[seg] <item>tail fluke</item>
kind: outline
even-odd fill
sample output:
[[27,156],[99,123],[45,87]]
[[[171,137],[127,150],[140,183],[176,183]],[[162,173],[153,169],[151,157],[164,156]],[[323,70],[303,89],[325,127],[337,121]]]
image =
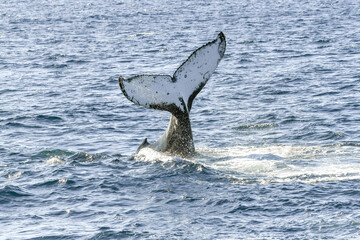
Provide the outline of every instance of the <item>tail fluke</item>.
[[195,51],[189,57],[176,71],[172,77],[167,75],[139,75],[129,79],[119,78],[119,84],[122,91],[127,98],[136,104],[149,108],[168,111],[175,115],[180,111],[183,113],[189,113],[194,99],[205,85],[221,60],[224,55],[226,44],[224,33],[220,33],[215,40],[206,44]]

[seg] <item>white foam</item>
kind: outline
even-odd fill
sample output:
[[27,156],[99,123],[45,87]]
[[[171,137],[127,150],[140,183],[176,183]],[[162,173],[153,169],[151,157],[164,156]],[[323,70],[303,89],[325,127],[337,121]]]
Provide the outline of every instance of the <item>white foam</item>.
[[12,174],[8,174],[8,178],[11,179],[20,177],[23,173],[24,172],[19,172]]
[[64,164],[64,162],[59,158],[61,157],[53,156],[55,157],[51,157],[51,158],[46,160],[46,164],[51,165],[55,165]]
[[169,167],[172,168],[178,168],[176,167],[184,168],[187,166],[195,164],[197,166],[197,170],[201,172],[203,166],[207,167],[206,164],[200,164],[195,160],[197,159],[191,159],[174,156],[171,155],[165,152],[161,152],[154,150],[150,148],[143,148],[135,155],[134,159],[137,161],[142,162],[159,163],[163,166],[167,168]]
[[199,160],[204,162],[207,166],[239,178],[241,183],[244,178],[252,178],[264,183],[273,182],[288,182],[295,181],[311,183],[326,181],[339,181],[360,179],[360,162],[356,160],[360,158],[360,147],[342,146],[265,146],[263,147],[239,147],[216,149],[198,149],[199,153],[205,157]]
[[[326,146],[300,146],[281,145],[277,146],[242,147],[220,148],[213,149],[205,148],[197,149],[198,156],[191,160],[185,161],[201,163],[201,165],[215,170],[233,179],[235,183],[245,183],[254,182],[264,184],[276,182],[295,182],[312,183],[334,181],[360,180],[360,148],[357,146],[344,146],[340,145]],[[178,160],[178,158],[149,148],[143,148],[135,157],[136,161],[170,163]]]
[[165,153],[154,150],[150,148],[142,148],[134,157],[136,161],[147,162],[155,163],[156,162],[169,162],[173,160],[175,158],[172,156],[168,155]]

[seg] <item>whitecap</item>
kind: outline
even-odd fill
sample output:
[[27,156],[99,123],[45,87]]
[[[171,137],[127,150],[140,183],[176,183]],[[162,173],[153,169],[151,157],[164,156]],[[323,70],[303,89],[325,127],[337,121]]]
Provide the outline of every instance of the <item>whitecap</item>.
[[24,172],[19,172],[12,174],[8,174],[8,177],[9,179],[16,178],[20,177],[23,173]]
[[51,165],[57,165],[64,164],[64,163],[59,157],[53,156],[55,157],[52,157],[46,160],[46,164]]

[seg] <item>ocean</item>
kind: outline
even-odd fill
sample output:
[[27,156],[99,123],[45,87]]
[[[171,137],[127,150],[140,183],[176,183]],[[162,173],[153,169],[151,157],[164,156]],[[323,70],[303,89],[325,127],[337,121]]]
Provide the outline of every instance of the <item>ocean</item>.
[[[243,239],[360,239],[360,2],[355,0],[295,0],[163,1],[159,0],[87,1],[1,0],[0,5],[0,239]],[[118,85],[118,76],[127,78],[140,74],[172,74],[194,50],[215,38],[220,31],[226,35],[227,45],[225,55],[207,84],[195,99],[190,116],[197,155],[189,159],[149,151],[145,154],[135,155],[136,150],[144,138],[154,142],[163,134],[170,118],[170,113],[140,107],[126,100]]]

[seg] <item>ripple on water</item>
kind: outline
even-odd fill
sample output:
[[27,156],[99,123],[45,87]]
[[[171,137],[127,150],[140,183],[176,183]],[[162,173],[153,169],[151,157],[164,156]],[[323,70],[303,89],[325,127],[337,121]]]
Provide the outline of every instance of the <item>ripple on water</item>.
[[18,202],[17,203],[24,201],[24,197],[25,199],[34,196],[23,189],[19,187],[11,185],[7,185],[1,188],[0,189],[0,203],[5,204],[14,203]]

